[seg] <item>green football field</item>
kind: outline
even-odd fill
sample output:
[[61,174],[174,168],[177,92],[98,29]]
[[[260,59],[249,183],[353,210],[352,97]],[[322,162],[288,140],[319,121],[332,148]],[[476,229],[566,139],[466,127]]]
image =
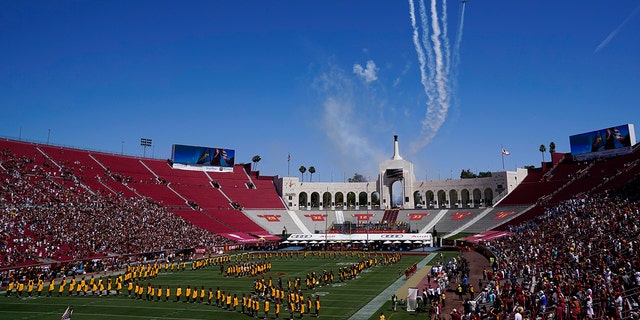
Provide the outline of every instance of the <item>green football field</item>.
[[[385,266],[380,264],[364,270],[354,279],[338,282],[338,269],[360,261],[364,254],[350,256],[329,257],[324,255],[314,255],[285,258],[275,257],[269,260],[272,264],[271,271],[263,275],[267,280],[270,276],[275,283],[279,277],[286,286],[287,279],[299,277],[303,280],[302,290],[305,296],[319,296],[321,301],[320,318],[327,319],[377,319],[382,311],[388,319],[423,319],[426,315],[418,315],[404,311],[399,307],[397,312],[392,312],[388,296],[376,304],[367,306],[365,316],[355,314],[382,292],[399,279],[405,281],[403,271],[413,264],[425,259],[426,255],[404,255],[400,261],[394,264]],[[0,299],[0,319],[59,319],[67,307],[72,305],[74,310],[72,319],[223,319],[227,320],[242,319],[250,319],[251,317],[238,311],[230,311],[203,303],[195,303],[173,302],[174,298],[170,302],[137,300],[127,296],[126,285],[120,296],[68,296],[57,297],[57,290],[52,297],[37,296],[16,298],[15,292],[11,297],[4,297],[4,291]],[[162,286],[169,285],[173,288],[189,285],[193,287],[218,288],[226,292],[236,293],[240,296],[252,292],[255,278],[247,277],[232,278],[221,275],[219,266],[211,266],[193,271],[188,266],[185,271],[169,272],[161,271],[157,277],[142,282]],[[336,279],[334,283],[311,289],[305,289],[304,280],[308,272],[322,273],[324,270],[329,271],[333,270]],[[280,319],[289,319],[289,312],[283,304]],[[306,314],[304,318],[315,318],[314,314]],[[272,310],[268,318],[275,319]],[[265,316],[260,312],[260,320]],[[297,311],[294,317],[299,318]],[[101,276],[96,274],[95,279]]]

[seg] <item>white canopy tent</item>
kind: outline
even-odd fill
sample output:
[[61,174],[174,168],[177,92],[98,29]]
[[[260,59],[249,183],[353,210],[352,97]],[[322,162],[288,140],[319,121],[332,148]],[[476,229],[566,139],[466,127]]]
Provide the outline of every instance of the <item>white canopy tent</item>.
[[341,242],[358,242],[363,243],[375,241],[384,241],[383,242],[389,241],[401,243],[407,241],[407,243],[417,243],[421,242],[429,246],[432,242],[432,235],[429,233],[376,233],[338,234],[330,233],[328,234],[292,234],[285,240],[295,243],[292,241],[298,241],[301,243],[306,243],[310,241]]

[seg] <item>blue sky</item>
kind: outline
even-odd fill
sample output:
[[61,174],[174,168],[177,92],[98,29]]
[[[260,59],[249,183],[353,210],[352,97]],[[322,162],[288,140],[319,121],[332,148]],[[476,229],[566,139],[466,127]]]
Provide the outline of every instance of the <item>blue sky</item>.
[[568,136],[624,123],[640,124],[638,88],[640,81],[640,0],[594,1],[537,1],[469,0],[464,7],[459,1],[436,2],[435,12],[427,0],[421,16],[421,1],[253,1],[0,1],[0,135],[9,137],[142,156],[141,137],[153,139],[153,147],[145,152],[158,158],[170,158],[172,143],[236,149],[236,162],[250,162],[254,155],[262,156],[258,168],[263,174],[300,176],[297,168],[315,166],[314,181],[341,181],[357,172],[374,180],[379,162],[392,156],[393,134],[399,135],[401,156],[412,162],[418,179],[457,178],[461,170],[501,171],[501,145],[512,153],[504,159],[506,169],[540,164],[542,157],[537,147],[555,142],[559,152],[570,152]]

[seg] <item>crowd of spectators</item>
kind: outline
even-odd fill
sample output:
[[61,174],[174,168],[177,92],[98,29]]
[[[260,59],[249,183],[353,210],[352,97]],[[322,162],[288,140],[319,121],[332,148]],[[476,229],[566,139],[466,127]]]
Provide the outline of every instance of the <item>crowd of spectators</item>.
[[[208,231],[198,228],[150,200],[143,198],[127,198],[117,194],[101,194],[93,192],[79,183],[81,179],[70,174],[62,165],[59,170],[55,165],[43,166],[41,160],[25,156],[16,156],[9,148],[0,151],[0,269],[10,267],[54,261],[69,261],[148,252],[169,251],[198,247],[210,247],[223,245],[228,241]],[[56,175],[56,170],[67,173]]]
[[639,209],[640,179],[636,178],[621,189],[593,196],[580,196],[546,209],[545,214],[525,223],[509,228],[514,234],[485,243],[494,253],[497,258],[487,273],[490,283],[478,297],[477,306],[469,316],[503,319],[508,316],[518,318],[552,317],[559,319],[607,318],[612,320],[619,319],[638,318],[638,298],[640,291],[640,260],[637,249],[640,244]]

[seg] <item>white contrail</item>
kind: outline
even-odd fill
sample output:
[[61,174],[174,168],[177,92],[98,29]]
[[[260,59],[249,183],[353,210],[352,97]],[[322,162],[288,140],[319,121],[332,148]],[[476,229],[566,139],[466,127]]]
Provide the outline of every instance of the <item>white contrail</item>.
[[466,2],[462,2],[460,15],[458,23],[457,33],[452,54],[451,80],[451,90],[452,94],[451,98],[452,104],[456,104],[456,97],[455,93],[457,92],[458,84],[458,80],[460,60],[460,51],[461,43],[463,35],[464,19],[466,8]]
[[435,62],[434,75],[434,79],[438,90],[438,94],[440,97],[442,93],[441,88],[441,79],[439,79],[442,75],[443,56],[442,53],[440,38],[441,31],[438,19],[436,0],[431,0],[431,17],[432,29],[431,40],[433,44],[433,48],[435,56]]
[[[421,63],[421,75],[426,75],[422,79],[423,86],[428,99],[426,105],[425,119],[433,118],[433,114],[437,113],[438,105],[438,92],[435,85],[436,63],[434,48],[430,41],[429,30],[430,32],[429,22],[426,11],[424,0],[419,0],[419,6],[421,25],[423,32],[421,39],[422,45],[414,40],[419,60],[424,63],[425,55],[422,48],[426,53],[426,66]],[[412,144],[410,154],[421,148],[429,142],[434,135],[423,119],[421,134],[428,136],[426,143],[421,143],[418,145]],[[415,11],[412,0],[409,6],[413,13],[412,16],[415,17]],[[417,26],[413,29],[417,32]]]
[[594,51],[594,53],[596,53],[605,47],[630,20],[640,11],[640,5],[638,5],[624,21],[614,30],[598,45]]
[[[434,120],[440,112],[441,106],[442,87],[438,85],[442,80],[442,56],[440,39],[439,37],[441,33],[437,15],[436,0],[432,0],[430,10],[432,23],[430,35],[429,21],[424,0],[420,0],[419,4],[421,23],[423,29],[422,44],[426,53],[426,68],[421,63],[421,74],[426,74],[426,78],[423,78],[423,85],[428,98],[425,117],[421,122],[422,127],[420,141],[412,143],[410,147],[410,153],[416,152],[430,142],[440,127]],[[419,60],[424,61],[425,56],[421,47],[416,43],[414,39]],[[412,12],[412,17],[415,17],[415,8],[412,0],[410,3],[410,12]],[[417,27],[414,27],[414,31],[417,31]]]
[[448,35],[448,23],[447,4],[447,0],[444,0],[442,4],[442,23],[443,27],[442,36],[445,52],[445,72],[448,76],[450,73],[451,60],[450,53],[450,45]]
[[451,64],[451,50],[448,35],[448,27],[447,0],[443,0],[442,5],[442,31],[441,35],[443,46],[443,64],[442,69],[443,89],[445,93],[441,98],[440,108],[438,110],[437,121],[438,123],[436,131],[439,129],[444,122],[450,106],[452,93],[450,84],[451,84],[450,68]]
[[[417,53],[420,66],[421,82],[423,86],[429,101],[433,101],[434,99],[432,90],[430,90],[431,84],[429,77],[426,70],[427,62],[424,52],[419,40],[419,31],[416,23],[415,12],[415,8],[413,0],[409,0],[411,22],[413,30],[413,40],[415,48]],[[429,48],[424,47],[428,52]],[[425,34],[426,30],[422,32]],[[430,56],[429,52],[426,53]],[[430,103],[428,101],[428,106]]]
[[433,32],[431,36],[435,57],[435,61],[436,65],[435,70],[435,82],[437,93],[437,108],[434,108],[433,113],[428,112],[427,116],[422,123],[423,129],[427,128],[428,130],[437,132],[444,121],[442,115],[446,116],[446,112],[449,106],[447,101],[449,96],[448,79],[448,74],[446,74],[445,59],[447,56],[446,52],[442,51],[448,49],[442,45],[440,37],[441,35],[441,30],[438,18],[437,5],[436,0],[431,0],[431,18]]
[[[438,109],[437,100],[438,94],[435,83],[436,66],[434,49],[430,42],[429,31],[430,29],[425,6],[424,0],[420,0],[419,5],[420,9],[421,25],[423,29],[422,39],[422,43],[427,54],[427,60],[428,74],[427,83],[425,87],[425,92],[427,92],[428,100],[426,104],[427,108],[425,114],[425,118],[429,118],[429,115],[434,113]],[[422,128],[420,130],[424,133],[427,129],[421,121]]]
[[465,11],[466,7],[466,2],[463,2],[460,17],[457,33],[456,40],[454,46],[452,58],[453,62],[452,68],[453,70],[453,78],[457,80],[458,71],[457,69],[459,65],[460,61],[460,49],[463,32],[464,20]]
[[[414,153],[428,144],[435,136],[446,119],[452,101],[453,89],[457,73],[456,69],[459,63],[459,51],[462,34],[463,20],[461,20],[458,29],[458,33],[452,52],[448,36],[447,0],[443,0],[441,7],[442,13],[439,18],[438,0],[430,0],[430,21],[429,21],[424,0],[419,1],[421,23],[424,30],[422,37],[422,48],[417,42],[418,30],[415,19],[415,8],[413,0],[410,0],[410,12],[412,25],[414,33],[414,42],[421,66],[421,80],[428,97],[426,114],[421,123],[422,128],[420,137],[410,145],[410,153]],[[462,15],[464,17],[464,3]]]
[[[424,47],[427,56],[428,78],[428,82],[424,89],[431,91],[431,97],[435,97],[435,87],[434,83],[435,71],[435,64],[434,51],[432,46],[429,40],[429,27],[428,20],[426,12],[426,7],[423,0],[421,0],[419,4],[420,4],[420,8],[421,26],[423,28],[422,43]],[[427,105],[430,109],[434,107],[433,103],[434,99],[432,98]]]

